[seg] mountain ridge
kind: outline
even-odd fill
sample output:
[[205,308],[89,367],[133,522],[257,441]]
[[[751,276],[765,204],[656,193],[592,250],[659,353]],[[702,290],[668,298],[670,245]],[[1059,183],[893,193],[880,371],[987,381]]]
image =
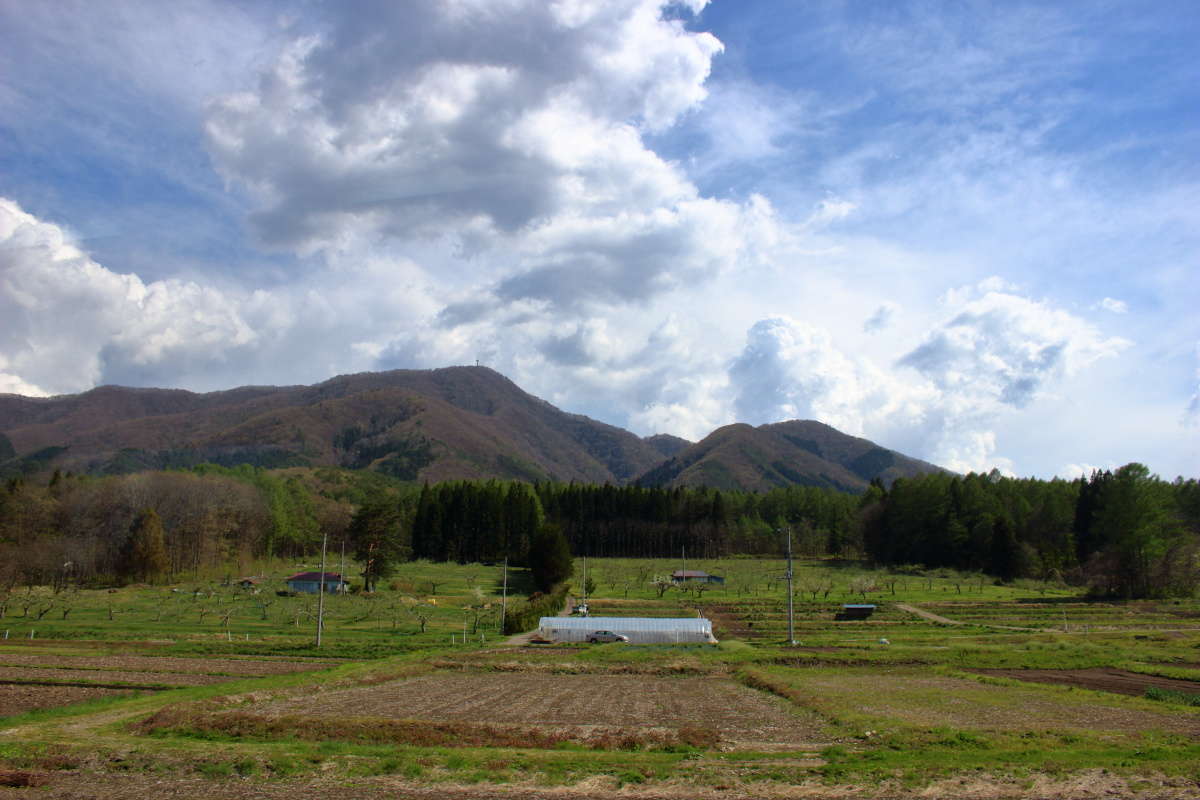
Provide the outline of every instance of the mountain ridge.
[[502,374],[485,367],[457,366],[431,370],[400,370],[339,375],[314,385],[246,386],[202,394],[185,390],[103,386],[78,394],[44,398],[0,394],[0,433],[7,444],[0,459],[0,471],[10,474],[53,468],[101,474],[190,466],[207,461],[229,465],[248,463],[263,467],[332,466],[376,470],[405,480],[508,479],[675,486],[698,485],[758,490],[787,484],[818,485],[859,492],[873,476],[885,479],[940,469],[813,421],[793,421],[754,427],[740,423],[720,428],[697,444],[665,433],[647,437],[559,408],[526,392]]

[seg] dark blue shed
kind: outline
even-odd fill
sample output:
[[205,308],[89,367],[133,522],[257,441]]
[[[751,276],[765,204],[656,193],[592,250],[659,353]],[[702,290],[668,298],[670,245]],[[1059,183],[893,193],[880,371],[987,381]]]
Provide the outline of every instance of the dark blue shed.
[[342,593],[348,590],[348,582],[344,581],[339,573],[327,572],[323,573],[314,571],[296,574],[286,579],[287,584],[290,591],[304,593],[318,593],[323,582],[326,593]]

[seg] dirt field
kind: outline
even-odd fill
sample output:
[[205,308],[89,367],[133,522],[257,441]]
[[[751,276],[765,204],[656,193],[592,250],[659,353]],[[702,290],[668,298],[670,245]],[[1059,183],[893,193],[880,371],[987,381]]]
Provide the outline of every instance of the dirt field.
[[340,663],[331,661],[277,661],[242,659],[222,659],[124,655],[97,656],[87,655],[68,656],[43,653],[18,653],[0,652],[0,667],[22,667],[67,668],[97,670],[127,670],[160,673],[183,673],[250,677],[283,674],[323,669]]
[[0,717],[36,710],[58,707],[109,696],[127,694],[127,690],[70,686],[47,686],[8,684],[0,683]]
[[849,713],[883,720],[894,719],[923,727],[945,726],[978,730],[1069,730],[1102,731],[1125,734],[1156,730],[1200,737],[1200,715],[1178,713],[1169,709],[1157,712],[1128,708],[1114,700],[1111,704],[1091,696],[1050,695],[1045,690],[989,685],[968,679],[927,674],[914,669],[852,670],[816,670],[791,673],[795,687],[818,698],[838,715]]
[[1111,668],[1092,668],[1071,670],[997,669],[980,669],[971,671],[980,674],[1011,678],[1022,681],[1070,686],[1137,696],[1143,695],[1146,689],[1152,687],[1200,695],[1200,682],[1175,679],[1148,675]]
[[647,676],[437,673],[375,686],[333,691],[257,707],[253,713],[271,715],[334,715],[446,721],[484,722],[495,725],[529,725],[578,728],[603,727],[649,730],[697,726],[718,730],[725,748],[798,749],[815,746],[824,741],[817,716],[793,709],[785,701],[725,679],[704,677],[661,678]]
[[325,669],[337,662],[232,659],[178,658],[159,656],[116,655],[67,655],[39,652],[20,653],[4,652],[0,654],[0,717],[41,709],[62,706],[143,687],[177,687],[209,685],[238,679]]
[[162,672],[150,672],[86,669],[65,669],[30,667],[0,667],[0,682],[38,682],[83,684],[145,686],[195,686],[223,682],[231,679],[224,676]]
[[965,780],[956,779],[922,787],[831,785],[814,782],[804,784],[702,787],[676,783],[651,787],[619,786],[611,779],[592,779],[572,786],[545,788],[525,784],[492,786],[453,784],[421,785],[390,776],[348,781],[316,777],[302,780],[213,779],[175,775],[100,775],[65,772],[21,771],[0,774],[0,799],[26,800],[32,797],[56,800],[144,800],[154,798],[189,800],[293,800],[298,796],[335,796],[341,800],[376,800],[380,798],[401,798],[405,800],[719,800],[900,800],[1015,800],[1096,800],[1101,797],[1125,800],[1195,800],[1196,783],[1185,779],[1142,780],[1136,789],[1119,776],[1099,770],[1074,777],[1036,776],[1020,788],[1012,780],[981,775]]

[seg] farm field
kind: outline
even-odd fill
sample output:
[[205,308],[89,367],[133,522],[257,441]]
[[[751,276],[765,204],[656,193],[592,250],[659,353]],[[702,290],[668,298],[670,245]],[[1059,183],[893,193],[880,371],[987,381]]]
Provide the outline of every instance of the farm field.
[[[0,797],[280,796],[324,787],[345,797],[773,797],[1180,798],[1200,796],[1200,648],[1200,605],[1196,602],[1087,602],[1060,585],[999,586],[958,575],[890,575],[847,564],[803,563],[797,569],[796,646],[789,645],[781,560],[690,561],[688,567],[726,576],[725,586],[665,588],[654,580],[679,566],[671,561],[588,560],[593,615],[710,616],[720,645],[507,646],[486,613],[495,599],[493,567],[411,564],[374,597],[338,597],[322,649],[314,647],[312,621],[258,605],[215,580],[199,595],[182,586],[80,591],[67,620],[4,618],[13,634],[0,644]],[[841,603],[866,601],[878,607],[867,621],[838,621]],[[218,600],[238,610],[217,625],[193,609]],[[403,606],[422,601],[425,629]],[[276,597],[291,610],[308,598]],[[36,621],[36,638],[16,634]],[[572,583],[585,583],[581,562]]]

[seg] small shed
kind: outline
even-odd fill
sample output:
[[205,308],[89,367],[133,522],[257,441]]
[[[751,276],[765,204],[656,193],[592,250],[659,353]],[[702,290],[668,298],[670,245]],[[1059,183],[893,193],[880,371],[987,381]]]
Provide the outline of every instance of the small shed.
[[676,584],[687,582],[707,583],[720,585],[724,585],[724,577],[713,575],[703,571],[693,570],[677,570],[671,574],[671,581]]
[[339,573],[323,572],[301,572],[285,579],[290,591],[302,593],[318,593],[322,584],[326,593],[345,593],[348,589],[348,582],[344,581]]
[[598,631],[606,630],[626,636],[631,643],[715,643],[710,620],[696,617],[686,618],[598,617],[544,617],[539,620],[538,636],[554,642],[586,642],[589,636]]
[[876,605],[872,604],[844,604],[841,611],[836,617],[837,620],[864,620],[869,618],[876,610]]

